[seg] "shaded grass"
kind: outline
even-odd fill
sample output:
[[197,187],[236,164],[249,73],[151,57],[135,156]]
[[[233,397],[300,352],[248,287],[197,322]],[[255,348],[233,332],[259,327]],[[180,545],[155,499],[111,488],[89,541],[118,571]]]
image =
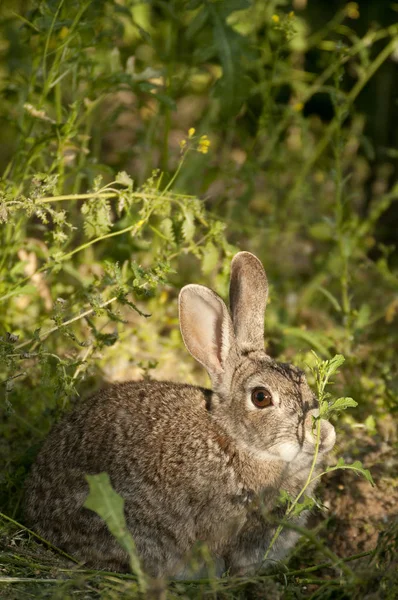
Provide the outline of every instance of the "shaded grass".
[[[315,533],[308,532],[295,551],[288,565],[282,564],[276,565],[274,570],[265,574],[242,577],[224,577],[220,579],[202,579],[190,581],[150,581],[147,597],[160,598],[182,598],[215,597],[224,599],[237,598],[337,598],[345,599],[382,598],[393,600],[398,589],[397,559],[398,535],[398,524],[393,524],[380,535],[376,548],[341,559],[325,561],[322,551],[322,543],[317,540]],[[16,529],[16,524],[5,524],[3,519],[0,541],[0,597],[13,599],[26,598],[113,598],[141,598],[136,576],[82,568],[77,565],[73,566],[64,557],[36,540],[25,528]]]

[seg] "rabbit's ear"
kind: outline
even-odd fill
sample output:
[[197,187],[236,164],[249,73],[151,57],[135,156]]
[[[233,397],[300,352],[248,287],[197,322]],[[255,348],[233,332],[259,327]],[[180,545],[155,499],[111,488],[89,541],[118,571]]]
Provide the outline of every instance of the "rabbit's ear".
[[268,294],[268,283],[264,269],[259,259],[249,252],[240,252],[233,258],[231,266],[230,291],[230,305],[234,329],[239,349],[247,352],[264,349],[264,315]]
[[204,286],[191,284],[184,287],[181,291],[179,297],[179,316],[181,332],[185,345],[194,358],[204,366],[210,375],[213,384],[219,380],[225,370],[227,359],[231,349],[235,347],[235,341],[232,322],[227,307],[218,295]]

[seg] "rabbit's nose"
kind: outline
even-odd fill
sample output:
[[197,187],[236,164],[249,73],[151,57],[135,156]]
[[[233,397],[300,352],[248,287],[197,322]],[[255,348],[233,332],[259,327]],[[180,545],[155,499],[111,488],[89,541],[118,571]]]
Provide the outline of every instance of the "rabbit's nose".
[[[335,429],[331,423],[321,418],[320,431],[320,444],[319,448],[320,452],[325,453],[329,452],[334,446],[336,439]],[[316,434],[317,428],[313,424],[313,417],[319,416],[319,410],[315,409],[308,413],[305,420],[305,438],[308,443],[315,444],[316,440]]]

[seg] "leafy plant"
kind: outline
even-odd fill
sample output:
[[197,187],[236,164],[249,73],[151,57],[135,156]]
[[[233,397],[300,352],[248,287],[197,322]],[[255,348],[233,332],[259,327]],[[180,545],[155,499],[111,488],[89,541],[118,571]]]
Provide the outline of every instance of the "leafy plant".
[[133,538],[127,529],[124,513],[124,501],[122,497],[113,490],[107,473],[101,473],[97,475],[87,475],[86,478],[90,487],[90,491],[84,504],[85,507],[95,512],[104,520],[112,534],[126,551],[130,559],[130,564],[132,572],[137,576],[140,592],[145,593],[147,585],[146,578],[142,569]]
[[[325,419],[345,409],[357,406],[356,402],[351,398],[340,398],[333,400],[331,395],[325,388],[332,383],[330,379],[335,375],[345,359],[343,355],[335,355],[332,359],[322,360],[314,353],[316,363],[311,368],[316,384],[316,389],[319,406],[319,416],[313,416],[313,432],[315,439],[314,456],[305,483],[295,498],[291,498],[286,492],[282,493],[281,500],[287,504],[284,520],[288,520],[299,515],[305,510],[314,507],[315,500],[305,495],[305,493],[309,486],[328,472],[340,469],[348,469],[360,474],[374,487],[374,482],[369,470],[364,468],[360,460],[350,464],[346,464],[343,458],[339,458],[335,466],[327,467],[325,471],[314,476],[314,472],[318,457],[321,437],[321,419]],[[276,529],[265,554],[264,561],[268,557],[271,550],[286,525],[282,522]]]

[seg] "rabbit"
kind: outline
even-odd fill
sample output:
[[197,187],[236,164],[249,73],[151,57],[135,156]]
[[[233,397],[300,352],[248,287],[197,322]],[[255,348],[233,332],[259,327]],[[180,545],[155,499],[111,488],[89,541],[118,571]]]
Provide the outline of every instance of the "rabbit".
[[[44,538],[73,555],[89,567],[123,572],[129,569],[128,556],[110,533],[105,523],[97,514],[83,506],[89,491],[85,474],[108,473],[113,487],[123,498],[127,526],[133,537],[145,572],[154,577],[186,577],[189,572],[188,559],[198,544],[205,543],[219,576],[224,572],[239,574],[249,573],[263,567],[263,558],[275,529],[262,515],[274,513],[280,489],[296,496],[307,479],[315,448],[312,424],[318,402],[306,381],[303,372],[293,366],[276,362],[264,352],[264,315],[268,292],[267,278],[261,262],[250,252],[240,252],[232,259],[230,286],[230,314],[223,301],[215,292],[201,285],[187,284],[179,294],[179,320],[183,340],[189,352],[209,373],[212,389],[165,381],[138,381],[113,384],[76,408],[55,426],[45,442],[27,479],[24,505],[26,522]],[[295,542],[298,534],[286,529],[273,546],[267,562],[282,559]],[[321,420],[320,460],[335,444],[335,430],[329,422]]]

